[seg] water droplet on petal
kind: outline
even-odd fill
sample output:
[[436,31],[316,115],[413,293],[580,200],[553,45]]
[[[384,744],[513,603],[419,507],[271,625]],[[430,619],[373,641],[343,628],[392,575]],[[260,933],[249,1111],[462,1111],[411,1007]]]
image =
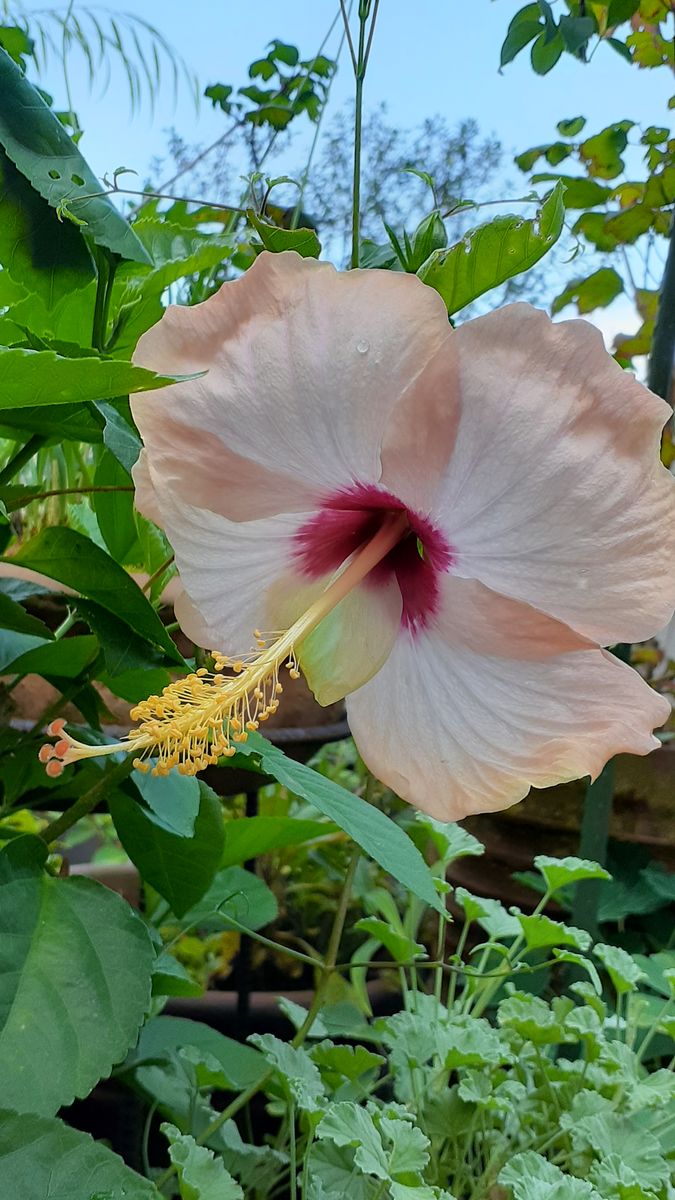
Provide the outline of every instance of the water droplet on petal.
[[365,340],[361,340],[357,342],[356,347],[357,351],[361,354],[366,354],[370,347],[369,342]]

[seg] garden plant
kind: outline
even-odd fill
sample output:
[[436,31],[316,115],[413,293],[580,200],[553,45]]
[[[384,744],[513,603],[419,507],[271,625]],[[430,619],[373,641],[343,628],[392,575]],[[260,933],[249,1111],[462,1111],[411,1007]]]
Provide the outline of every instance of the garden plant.
[[[0,42],[0,1196],[9,1200],[336,1200],[644,1200],[668,1200],[675,1187],[675,888],[667,857],[610,844],[616,756],[668,755],[674,670],[666,630],[675,606],[675,494],[670,403],[675,352],[675,141],[668,127],[622,119],[589,133],[584,115],[560,117],[557,140],[517,154],[531,190],[511,201],[484,191],[502,150],[463,122],[451,139],[441,117],[407,142],[406,179],[382,188],[382,162],[400,176],[384,116],[364,121],[364,90],[384,0],[341,0],[315,54],[275,37],[241,85],[209,82],[204,94],[225,122],[216,144],[190,150],[173,138],[174,175],[145,187],[123,166],[97,180],[68,87],[70,56],[80,53],[92,78],[113,60],[124,67],[133,106],[154,95],[168,64],[178,88],[196,83],[165,37],[141,18],[69,8],[31,13],[6,3]],[[546,75],[566,53],[592,66],[595,52],[621,55],[629,72],[673,70],[674,0],[538,1],[521,8],[505,29],[502,69],[528,47],[534,72]],[[577,854],[530,853],[517,906],[495,896],[485,846],[461,823],[586,779]],[[319,137],[337,70],[354,73],[349,192],[344,181],[343,117],[318,176],[336,185],[335,203],[309,213]],[[642,323],[608,350],[597,327],[532,306],[551,259],[566,272],[551,309],[595,313],[626,292]],[[300,178],[272,173],[294,130],[310,128],[310,154]],[[214,153],[244,157],[246,176],[229,175],[226,197],[204,189]],[[56,100],[40,86],[41,71],[54,55],[63,61],[66,96]],[[472,182],[482,196],[451,192]]]

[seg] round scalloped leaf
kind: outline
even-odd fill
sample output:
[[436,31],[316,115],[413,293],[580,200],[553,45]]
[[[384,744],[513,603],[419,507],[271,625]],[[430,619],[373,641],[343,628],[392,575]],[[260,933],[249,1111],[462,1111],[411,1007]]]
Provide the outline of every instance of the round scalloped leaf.
[[553,893],[558,891],[562,888],[581,881],[594,879],[605,880],[611,879],[611,875],[599,864],[592,861],[571,856],[559,858],[543,855],[537,855],[534,860],[534,865],[544,878],[548,890]]
[[[149,1003],[154,952],[145,924],[121,898],[97,882],[85,878],[58,879],[44,873],[33,855],[26,854],[26,838],[19,838],[0,852],[0,883],[3,899],[0,917],[2,968],[0,975],[0,1091],[4,1105],[49,1116],[76,1098],[81,1098],[122,1059],[135,1040]],[[24,1191],[1,1188],[2,1195],[24,1195]]]

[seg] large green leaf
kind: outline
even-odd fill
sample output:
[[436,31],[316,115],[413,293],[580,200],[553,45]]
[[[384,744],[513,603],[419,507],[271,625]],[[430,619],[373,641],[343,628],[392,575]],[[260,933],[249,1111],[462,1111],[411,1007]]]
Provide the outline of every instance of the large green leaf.
[[125,259],[141,262],[149,262],[148,254],[128,224],[108,197],[101,194],[104,190],[60,121],[47,105],[39,91],[28,81],[6,52],[0,48],[0,141],[9,157],[31,184],[51,206],[58,209],[63,202],[77,201],[79,197],[90,197],[72,205],[77,219],[86,222],[86,231],[95,242]]
[[221,865],[240,864],[275,849],[298,845],[333,833],[335,829],[333,825],[323,822],[282,817],[264,816],[237,818],[227,822],[225,829],[225,847]]
[[57,879],[44,873],[37,862],[33,845],[38,839],[20,838],[8,844],[0,854],[0,884],[3,898],[0,914],[0,1090],[5,1104],[44,1115],[53,1115],[60,1107],[88,1094],[94,1084],[122,1059],[135,1038],[149,1003],[154,950],[143,922],[119,896],[94,881],[85,878]]
[[[0,1109],[0,1194],[8,1200],[127,1200],[161,1200],[153,1184],[126,1166],[122,1160],[102,1143],[94,1142],[89,1135],[68,1127],[63,1121]],[[38,1075],[43,1076],[51,1071],[51,1064],[42,1061]]]
[[[76,678],[95,658],[100,650],[96,637],[86,635],[54,640],[46,640],[40,645],[36,645],[22,651],[11,659],[4,669],[9,672],[21,674],[39,674],[45,676],[55,676],[67,679]],[[18,638],[23,635],[9,634],[0,629],[0,646],[6,651],[8,637]]]
[[0,410],[74,403],[109,399],[132,392],[150,390],[165,386],[173,380],[127,362],[95,357],[67,358],[51,350],[35,350],[18,347],[0,347]]
[[142,217],[134,223],[133,230],[145,248],[153,266],[140,268],[130,264],[121,270],[119,280],[122,285],[131,278],[141,283],[143,293],[151,289],[160,294],[171,284],[185,277],[218,265],[237,248],[238,238],[224,234],[204,234],[195,229],[193,223],[183,224],[177,219],[155,215],[150,217]]
[[590,274],[589,276],[571,281],[552,303],[552,313],[556,314],[569,304],[575,303],[580,314],[584,314],[592,311],[599,307],[607,307],[624,289],[624,281],[613,267],[603,267]]
[[85,286],[94,276],[93,262],[79,231],[69,222],[60,222],[56,214],[0,149],[0,263],[16,282],[38,295],[47,308],[51,309],[63,296]]
[[110,811],[119,837],[126,852],[144,877],[170,905],[176,916],[182,916],[204,895],[212,881],[220,862],[224,841],[222,810],[218,798],[202,783],[200,805],[192,836],[184,837],[168,830],[165,823],[160,823],[153,813],[122,792],[109,798]]
[[378,809],[305,765],[291,760],[279,749],[256,733],[237,748],[244,754],[259,757],[262,769],[295,794],[312,804],[344,830],[359,846],[388,872],[423,901],[440,912],[445,911],[435,888],[432,875],[417,847],[399,826]]
[[69,587],[99,604],[148,641],[164,650],[169,657],[178,662],[183,661],[154,610],[136,583],[113,559],[86,537],[66,527],[51,527],[42,531],[27,542],[9,561],[31,568]]
[[513,216],[501,216],[468,232],[460,242],[447,249],[435,251],[417,273],[424,282],[438,291],[446,303],[450,315],[457,312],[489,290],[530,268],[550,250],[561,234],[564,218],[564,186],[558,183],[544,202],[535,218],[526,220]]
[[[235,928],[241,924],[250,930],[257,930],[269,924],[276,918],[278,911],[276,899],[270,888],[254,873],[233,864],[218,871],[208,889],[198,902],[184,914],[185,926],[197,923],[202,927]],[[238,923],[233,924],[231,918]]]
[[134,495],[131,477],[109,450],[104,450],[98,460],[94,476],[94,487],[102,489],[121,489],[95,491],[92,496],[93,507],[103,539],[113,558],[120,564],[139,561],[140,549],[134,515]]
[[168,1059],[180,1049],[186,1047],[195,1047],[219,1063],[222,1071],[222,1079],[216,1085],[222,1089],[243,1090],[259,1080],[266,1073],[267,1065],[262,1055],[255,1049],[225,1036],[205,1024],[178,1017],[160,1016],[149,1021],[143,1028],[137,1045],[127,1061],[138,1073],[143,1069],[143,1065]]

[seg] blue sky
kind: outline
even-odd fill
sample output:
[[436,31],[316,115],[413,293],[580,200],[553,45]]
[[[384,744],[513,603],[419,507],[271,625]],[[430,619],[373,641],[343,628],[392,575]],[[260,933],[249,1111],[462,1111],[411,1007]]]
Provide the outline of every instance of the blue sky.
[[[566,55],[545,78],[534,75],[526,52],[499,74],[499,50],[509,21],[525,0],[382,0],[365,91],[366,109],[385,101],[392,120],[410,126],[439,111],[450,123],[474,116],[484,134],[496,134],[508,155],[555,138],[556,121],[584,113],[591,133],[613,120],[630,118],[641,124],[669,124],[668,99],[674,88],[666,70],[639,71],[603,44],[588,67]],[[339,8],[336,0],[248,0],[138,0],[135,13],[158,27],[196,73],[201,91],[209,83],[245,84],[247,64],[264,53],[273,36],[294,43],[307,58],[317,52]],[[153,157],[166,152],[166,130],[172,126],[190,143],[209,144],[225,129],[226,118],[203,100],[197,110],[185,85],[175,101],[170,85],[163,88],[153,114],[146,102],[136,114],[130,114],[127,87],[121,72],[114,71],[108,84],[89,89],[83,61],[73,55],[70,76],[73,102],[86,133],[81,147],[99,175],[122,165],[136,169],[143,180]],[[338,109],[353,96],[353,80],[348,56],[344,52],[329,102]],[[624,326],[631,310],[621,300],[597,320],[609,337]],[[58,105],[66,106],[62,72],[55,63],[43,80]],[[304,139],[309,140],[309,123],[297,134],[288,169],[295,169]],[[335,54],[341,30],[338,22],[325,52]],[[42,8],[42,0],[26,0],[26,10]],[[504,184],[495,179],[495,198]]]
[[[516,0],[382,0],[366,89],[366,107],[385,100],[394,119],[410,125],[437,111],[451,120],[474,116],[485,133],[495,133],[509,150],[517,151],[554,137],[556,120],[585,112],[592,127],[628,116],[644,123],[667,123],[667,100],[672,90],[665,71],[639,71],[603,45],[588,68],[566,56],[547,77],[536,77],[525,53],[500,74],[498,68],[500,46],[509,20],[524,1]],[[272,36],[295,43],[306,57],[316,52],[336,12],[338,0],[256,0],[249,4],[226,0],[139,0],[134,12],[158,27],[183,55],[203,86],[211,82],[244,83],[247,64],[262,53]],[[165,149],[164,129],[173,125],[191,142],[209,143],[223,128],[223,116],[203,101],[197,113],[185,87],[175,103],[169,85],[160,96],[154,117],[147,106],[131,117],[124,80],[117,72],[104,92],[89,90],[82,61],[74,57],[71,82],[74,102],[86,131],[85,150],[95,169],[101,173],[123,164],[143,172],[154,155]],[[351,96],[354,87],[346,54],[331,95],[331,105],[340,106]],[[45,81],[59,103],[65,103],[61,72],[54,66]],[[27,10],[43,7],[39,0],[28,0]],[[330,41],[336,46],[338,29]]]

